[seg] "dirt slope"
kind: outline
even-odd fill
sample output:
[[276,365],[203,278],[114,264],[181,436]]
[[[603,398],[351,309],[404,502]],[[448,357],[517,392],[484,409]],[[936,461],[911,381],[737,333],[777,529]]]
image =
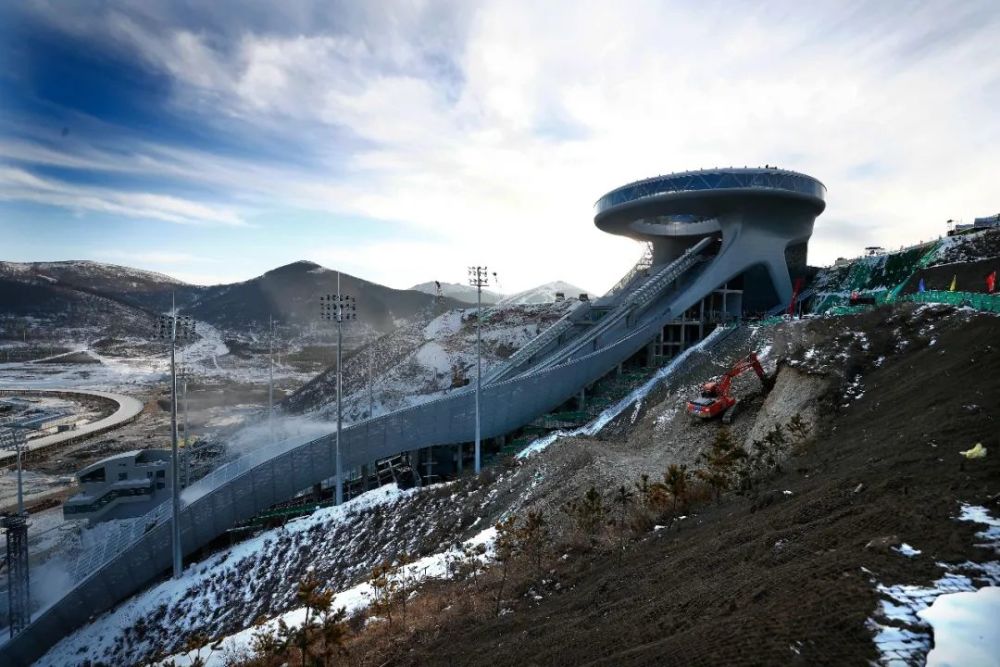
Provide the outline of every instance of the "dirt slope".
[[[863,664],[877,657],[866,623],[878,601],[870,576],[885,584],[929,582],[942,574],[935,562],[983,561],[993,555],[973,546],[975,525],[955,522],[959,501],[984,504],[997,514],[1000,473],[997,421],[1000,415],[1000,356],[997,352],[998,318],[933,307],[906,307],[847,318],[818,320],[774,344],[789,355],[797,372],[826,379],[826,390],[819,402],[816,440],[753,493],[728,495],[695,511],[679,532],[661,530],[630,546],[619,565],[611,554],[574,557],[557,566],[558,591],[539,601],[525,595],[509,615],[463,618],[407,643],[391,664],[502,665],[795,664]],[[903,540],[923,550],[924,556],[909,560],[890,550],[865,545],[882,538],[893,545]],[[990,449],[987,459],[967,463],[957,453],[980,441]]]

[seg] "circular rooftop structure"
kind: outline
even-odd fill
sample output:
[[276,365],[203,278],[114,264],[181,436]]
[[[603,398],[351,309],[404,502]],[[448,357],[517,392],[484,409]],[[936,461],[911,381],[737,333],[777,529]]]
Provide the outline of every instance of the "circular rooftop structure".
[[810,176],[789,170],[766,167],[762,168],[725,168],[681,172],[642,180],[617,188],[598,199],[594,206],[595,224],[604,231],[646,240],[654,237],[702,235],[720,231],[720,219],[748,212],[758,214],[770,212],[776,217],[805,215],[814,218],[824,210],[826,189],[822,182]]

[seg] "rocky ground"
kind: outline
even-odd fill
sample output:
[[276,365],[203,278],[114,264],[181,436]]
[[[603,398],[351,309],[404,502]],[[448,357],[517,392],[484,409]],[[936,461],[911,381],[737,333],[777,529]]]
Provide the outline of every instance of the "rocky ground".
[[[976,525],[956,521],[961,502],[980,504],[997,513],[1000,473],[997,462],[998,318],[945,307],[907,305],[860,315],[792,322],[770,328],[742,329],[707,353],[694,355],[668,381],[593,437],[565,438],[521,462],[495,468],[482,477],[416,491],[340,515],[326,510],[196,564],[179,587],[165,582],[60,644],[51,665],[71,655],[100,664],[179,650],[192,635],[210,628],[212,638],[233,634],[254,620],[296,609],[295,584],[311,571],[335,591],[366,581],[374,564],[402,555],[430,556],[478,533],[501,518],[543,511],[556,535],[545,586],[515,583],[498,618],[489,602],[457,615],[453,601],[440,607],[430,625],[415,622],[411,634],[372,646],[362,634],[349,645],[350,664],[651,664],[823,664],[879,660],[874,638],[877,624],[904,633],[907,624],[881,617],[879,585],[926,585],[942,575],[940,563],[987,562],[992,554],[974,546]],[[777,382],[765,396],[753,375],[741,377],[736,390],[744,401],[729,433],[749,451],[777,425],[801,418],[806,436],[775,451],[776,465],[716,501],[703,494],[670,529],[645,528],[631,535],[622,553],[606,545],[616,541],[609,526],[604,547],[580,549],[564,507],[594,486],[610,505],[617,486],[634,487],[644,473],[657,482],[671,462],[700,468],[721,424],[695,422],[682,412],[685,399],[751,349],[759,352]],[[415,594],[426,603],[454,598],[447,583],[429,583]],[[166,629],[137,620],[137,609],[148,608],[172,622]],[[985,459],[966,461],[957,453],[980,441],[992,452]],[[898,550],[905,541],[924,555],[907,559]],[[488,585],[468,598],[493,595]],[[93,642],[100,650],[74,651]]]
[[[962,502],[983,505],[997,515],[1000,474],[996,423],[1000,413],[1000,355],[996,355],[997,318],[937,307],[904,308],[839,319],[821,319],[776,332],[774,354],[788,357],[794,385],[814,376],[823,387],[815,399],[815,436],[755,488],[701,505],[681,523],[683,531],[657,530],[629,545],[623,555],[605,552],[564,560],[551,575],[561,585],[541,600],[522,597],[507,615],[453,618],[392,655],[391,664],[503,665],[546,664],[858,664],[882,659],[873,640],[873,617],[901,631],[920,629],[879,617],[881,597],[876,585],[929,585],[948,570],[940,564],[987,563],[997,554],[976,546],[978,525],[956,521]],[[986,458],[968,462],[958,453],[981,441],[991,452]],[[979,586],[996,578],[970,567],[967,573]],[[898,552],[903,541],[923,552],[911,559]],[[566,440],[549,455],[558,458],[578,444]],[[909,657],[918,664],[927,647]]]

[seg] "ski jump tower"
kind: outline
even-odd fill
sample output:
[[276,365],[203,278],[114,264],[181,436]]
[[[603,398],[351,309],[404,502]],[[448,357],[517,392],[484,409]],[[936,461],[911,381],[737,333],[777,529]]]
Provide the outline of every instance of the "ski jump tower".
[[742,310],[746,312],[762,311],[779,304],[787,304],[792,296],[792,280],[805,272],[808,242],[816,218],[825,208],[825,186],[816,179],[801,173],[769,167],[761,168],[729,168],[681,172],[639,181],[614,189],[595,203],[595,225],[604,231],[652,243],[652,268],[672,261],[705,237],[721,238],[715,262],[721,286],[735,280],[742,293]]
[[[595,223],[600,229],[651,243],[651,257],[628,272],[616,288],[598,300],[581,302],[503,362],[483,372],[481,420],[477,418],[477,392],[464,386],[422,403],[372,417],[323,435],[297,436],[244,453],[224,463],[187,487],[177,521],[184,556],[198,552],[232,528],[334,475],[408,452],[473,443],[478,432],[485,439],[505,437],[563,404],[659,342],[655,355],[668,356],[706,334],[717,298],[726,317],[787,304],[792,292],[792,277],[805,270],[806,246],[816,217],[824,210],[825,187],[815,178],[789,171],[767,168],[692,171],[649,179],[615,189],[596,202]],[[74,569],[74,584],[9,640],[0,637],[0,665],[31,665],[56,641],[153,582],[172,568],[172,505],[167,501],[126,525],[110,540],[83,554]],[[681,341],[668,340],[680,327]]]

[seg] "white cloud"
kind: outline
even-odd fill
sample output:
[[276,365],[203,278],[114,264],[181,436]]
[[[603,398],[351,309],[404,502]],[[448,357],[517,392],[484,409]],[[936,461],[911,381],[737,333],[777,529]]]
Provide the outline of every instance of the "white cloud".
[[[174,104],[189,110],[211,99],[213,110],[288,136],[291,150],[306,143],[320,166],[311,170],[251,162],[146,142],[124,159],[128,168],[180,178],[190,175],[251,207],[307,207],[407,223],[432,232],[423,243],[364,244],[350,250],[318,251],[317,259],[398,285],[426,280],[442,267],[482,261],[498,267],[515,290],[556,277],[597,287],[613,284],[639,252],[635,245],[594,229],[590,204],[605,191],[631,180],[668,171],[733,164],[777,164],[815,175],[829,187],[828,208],[817,224],[810,259],[824,263],[873,243],[894,247],[943,233],[945,219],[993,212],[997,207],[995,180],[1000,152],[1000,60],[994,56],[1000,13],[988,3],[910,6],[762,3],[735,8],[729,3],[486,2],[438,32],[427,5],[393,5],[339,31],[243,32],[226,44],[189,28],[154,30],[117,12],[115,20],[92,24],[170,74],[177,83]],[[236,213],[192,208],[192,202],[140,199],[123,202],[105,191],[95,205],[155,210],[162,218],[227,220]],[[91,148],[72,157],[107,164],[121,153]]]
[[75,211],[91,211],[180,224],[214,224],[230,226],[242,226],[246,224],[236,211],[225,207],[217,207],[178,197],[146,192],[130,192],[98,187],[71,185],[61,181],[38,177],[22,169],[0,166],[0,200],[28,201],[59,206]]

